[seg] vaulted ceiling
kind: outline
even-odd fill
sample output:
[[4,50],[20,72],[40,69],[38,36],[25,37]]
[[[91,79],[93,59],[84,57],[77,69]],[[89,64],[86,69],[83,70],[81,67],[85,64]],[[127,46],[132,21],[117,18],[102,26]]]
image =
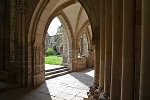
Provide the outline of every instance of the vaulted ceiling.
[[[58,17],[61,22],[65,27],[67,29],[70,31],[71,37],[76,40],[76,39],[80,37],[80,36],[85,30],[88,34],[88,38],[91,40],[92,35],[91,26],[88,16],[86,13],[86,12],[80,3],[76,0],[50,0],[48,4],[47,4],[43,10],[43,11],[39,20],[38,27],[37,25],[36,37],[41,37],[41,36],[46,29],[48,29],[48,27],[52,20],[56,17]],[[37,41],[38,43],[38,40]]]
[[75,0],[55,0],[59,2],[56,2],[58,3],[50,1],[49,4],[51,5],[47,5],[47,8],[52,7],[54,7],[51,10],[47,10],[51,17],[52,16],[54,15],[54,16],[59,18],[63,25],[64,21],[59,17],[60,15],[64,17],[65,16],[68,21],[67,23],[69,24],[67,25],[71,25],[68,27],[71,27],[73,33],[71,34],[74,34],[74,38],[75,37],[79,34],[83,32],[84,30],[88,30],[88,31],[90,35],[91,38],[92,36],[92,34],[90,22],[86,13],[86,12],[80,3]]

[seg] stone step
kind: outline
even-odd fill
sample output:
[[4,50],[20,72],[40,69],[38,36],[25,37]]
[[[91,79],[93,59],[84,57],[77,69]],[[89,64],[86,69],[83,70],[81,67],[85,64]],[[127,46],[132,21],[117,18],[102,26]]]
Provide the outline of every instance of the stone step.
[[63,72],[64,71],[68,71],[69,69],[65,67],[64,68],[58,69],[57,69],[50,71],[45,72],[45,76],[51,75],[57,73]]
[[61,67],[50,69],[44,71],[47,72],[56,70],[66,68],[68,67],[61,66]]
[[12,83],[10,82],[16,82],[16,74],[11,72],[5,71],[0,71],[0,81],[4,81]]
[[65,71],[53,74],[46,76],[45,75],[45,80],[49,79],[60,76],[67,74],[71,72],[71,70],[66,70],[68,71]]

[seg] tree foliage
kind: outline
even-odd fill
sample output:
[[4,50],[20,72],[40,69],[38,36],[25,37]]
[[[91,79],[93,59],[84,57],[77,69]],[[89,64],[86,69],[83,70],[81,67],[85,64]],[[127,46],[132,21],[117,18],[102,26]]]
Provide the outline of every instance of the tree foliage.
[[46,53],[47,56],[52,55],[56,55],[55,49],[54,51],[52,48],[48,48],[45,53]]

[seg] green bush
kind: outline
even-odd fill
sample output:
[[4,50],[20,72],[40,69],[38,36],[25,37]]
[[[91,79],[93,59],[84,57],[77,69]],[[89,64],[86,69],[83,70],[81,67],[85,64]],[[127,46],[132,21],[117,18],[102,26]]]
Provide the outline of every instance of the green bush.
[[45,53],[46,53],[47,56],[52,55],[56,55],[56,53],[52,48],[48,48]]

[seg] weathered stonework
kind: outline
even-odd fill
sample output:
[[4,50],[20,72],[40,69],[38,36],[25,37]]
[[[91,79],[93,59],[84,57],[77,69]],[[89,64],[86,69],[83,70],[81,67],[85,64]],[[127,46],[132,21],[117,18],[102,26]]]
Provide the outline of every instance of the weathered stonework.
[[88,50],[88,54],[87,63],[87,67],[89,68],[93,68],[94,66],[94,50],[90,49],[92,50]]
[[89,52],[88,51],[89,47],[87,37],[85,33],[84,32],[81,36],[80,41],[80,56],[83,56],[88,57]]
[[[49,24],[54,17],[59,16],[59,17],[66,29],[67,36],[67,47],[65,56],[64,61],[67,65],[72,71],[77,71],[94,65],[94,85],[90,89],[88,96],[88,100],[98,100],[99,90],[104,89],[103,97],[107,94],[110,100],[150,100],[150,89],[149,85],[150,83],[149,79],[150,75],[149,71],[150,69],[149,64],[150,66],[149,58],[150,60],[150,41],[149,43],[150,37],[150,27],[150,0],[121,0],[123,1],[116,0],[108,1],[110,0],[105,0],[106,4],[103,0],[48,0],[45,1],[41,0],[0,0],[0,30],[1,35],[0,40],[0,70],[15,72],[17,76],[13,79],[17,78],[17,82],[24,86],[36,86],[43,83],[45,79],[44,70],[44,45],[43,38]],[[78,37],[84,32],[85,29],[87,33],[88,41],[81,45],[86,45],[82,50],[87,52],[82,53],[85,57],[78,58],[79,49],[78,45],[80,41]],[[103,30],[108,31],[106,30],[112,31],[112,36],[106,32],[105,38],[102,33]],[[87,44],[92,42],[93,44],[93,48],[90,43],[89,46],[91,48],[86,49]],[[104,71],[101,66],[105,61]],[[107,45],[104,45],[104,39],[106,40],[105,41]],[[104,79],[100,77],[104,75]],[[108,62],[111,65],[107,66]]]
[[33,65],[34,76],[33,74],[34,80],[33,78],[34,82],[33,85],[34,83],[34,87],[35,86],[40,84],[44,82],[45,80],[45,76],[44,61],[44,55],[43,57],[44,53],[44,49],[45,47],[44,46],[39,44],[35,44],[34,47],[34,62],[33,63],[34,67]]
[[74,71],[77,71],[82,70],[86,68],[87,68],[87,58],[85,57],[80,57],[82,58],[78,58],[73,62],[74,64]]

